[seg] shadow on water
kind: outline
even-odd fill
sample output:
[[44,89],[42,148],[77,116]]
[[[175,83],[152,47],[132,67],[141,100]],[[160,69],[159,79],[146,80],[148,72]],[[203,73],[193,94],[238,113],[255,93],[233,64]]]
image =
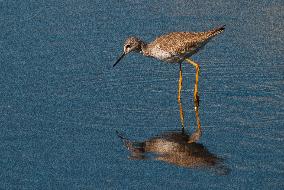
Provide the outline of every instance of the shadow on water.
[[[197,126],[196,130],[192,133],[187,132],[187,130],[183,127],[179,130],[172,130],[163,132],[142,142],[133,141],[123,136],[118,132],[117,133],[118,137],[122,139],[124,145],[130,153],[129,159],[136,160],[156,160],[161,161],[178,166],[182,167],[212,171],[218,175],[227,175],[230,173],[230,169],[223,164],[223,159],[212,153],[202,144],[198,142],[202,134],[201,126],[199,116],[198,109],[195,110],[196,116],[196,120]],[[181,102],[179,102],[180,114],[182,126],[184,125],[183,120],[183,112]]]

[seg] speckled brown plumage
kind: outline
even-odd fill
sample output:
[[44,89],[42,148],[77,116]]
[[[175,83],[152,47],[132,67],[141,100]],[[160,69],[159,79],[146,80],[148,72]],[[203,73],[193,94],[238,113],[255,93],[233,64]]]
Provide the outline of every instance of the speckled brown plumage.
[[203,32],[196,33],[198,32],[173,32],[162,36],[157,38],[156,39],[155,41],[149,44],[150,48],[152,46],[160,46],[160,48],[171,53],[184,52],[188,51],[194,47],[204,43],[217,34],[219,30],[215,31]]
[[[142,48],[143,54],[147,56],[151,56],[167,62],[178,62],[182,59],[189,57],[197,52],[211,39],[215,36],[223,31],[224,27],[222,27],[204,32],[174,32],[166,34],[156,38],[154,41],[148,44]],[[158,54],[162,52],[170,53],[164,58],[166,59],[161,58]]]

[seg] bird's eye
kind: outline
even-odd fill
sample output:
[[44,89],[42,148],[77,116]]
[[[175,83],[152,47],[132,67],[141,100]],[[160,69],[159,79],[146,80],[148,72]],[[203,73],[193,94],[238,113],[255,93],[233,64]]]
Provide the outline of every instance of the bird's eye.
[[125,45],[126,49],[130,48],[130,45],[126,45],[126,47]]

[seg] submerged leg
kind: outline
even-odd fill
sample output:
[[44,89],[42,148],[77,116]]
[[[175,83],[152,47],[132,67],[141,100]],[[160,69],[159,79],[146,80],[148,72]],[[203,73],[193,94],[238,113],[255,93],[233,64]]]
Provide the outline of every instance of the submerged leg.
[[199,109],[198,106],[195,110],[196,118],[197,129],[195,131],[190,137],[190,140],[189,138],[188,143],[197,142],[198,142],[202,135],[201,124],[199,116]]
[[198,108],[195,110],[196,118],[197,130],[201,130],[201,124],[199,116],[199,108]]
[[183,129],[184,127],[184,116],[181,102],[181,98],[182,82],[182,70],[181,63],[179,63],[180,65],[179,74],[178,89],[178,98],[177,96],[178,101],[180,114],[180,118],[182,126]]
[[186,59],[185,59],[188,63],[193,65],[195,67],[196,71],[195,87],[194,90],[194,96],[195,110],[198,109],[199,105],[199,100],[198,91],[198,87],[199,71],[199,64],[188,58]]

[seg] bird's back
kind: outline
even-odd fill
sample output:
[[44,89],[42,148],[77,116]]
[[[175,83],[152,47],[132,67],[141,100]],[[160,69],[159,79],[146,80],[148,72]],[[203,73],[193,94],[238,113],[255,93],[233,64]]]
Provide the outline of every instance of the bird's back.
[[148,43],[148,48],[151,49],[155,49],[157,48],[161,50],[169,53],[173,55],[178,54],[182,54],[186,53],[193,54],[195,53],[201,48],[212,38],[223,31],[224,30],[224,26],[218,28],[204,32],[174,32],[166,34],[156,38],[154,41],[149,44]]

